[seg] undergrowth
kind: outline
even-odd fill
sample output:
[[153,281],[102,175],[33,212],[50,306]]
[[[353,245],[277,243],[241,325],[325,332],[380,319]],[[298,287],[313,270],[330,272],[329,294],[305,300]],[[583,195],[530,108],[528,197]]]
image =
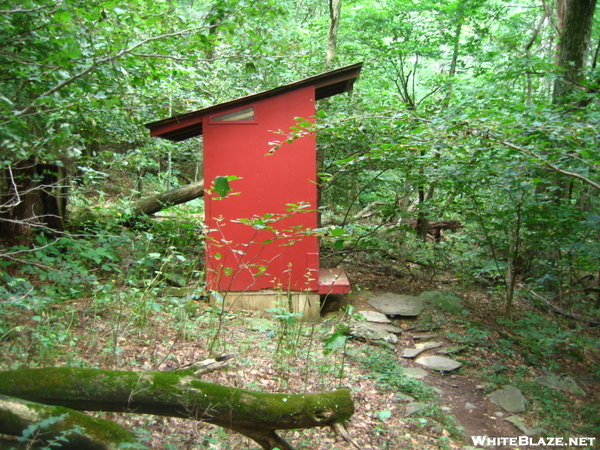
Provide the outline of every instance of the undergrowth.
[[[196,219],[186,212],[175,209],[166,219],[141,221],[136,225],[115,210],[96,212],[76,224],[71,234],[57,237],[38,235],[35,248],[10,247],[0,261],[0,366],[5,369],[56,365],[111,368],[127,370],[168,370],[207,357],[212,353],[237,353],[235,371],[224,373],[218,381],[250,389],[264,389],[278,392],[320,390],[354,385],[365,380],[383,394],[403,393],[430,405],[415,416],[403,417],[393,407],[383,407],[371,412],[369,432],[382,448],[395,448],[403,432],[395,429],[399,421],[409,429],[435,430],[437,448],[446,448],[447,444],[436,431],[448,430],[452,439],[462,440],[462,431],[450,415],[439,407],[435,392],[424,383],[405,375],[396,355],[386,349],[365,346],[368,350],[349,357],[346,322],[352,315],[352,309],[333,320],[306,322],[281,307],[269,311],[270,317],[257,326],[250,324],[256,317],[207,303],[209,296],[204,287],[202,230]],[[488,323],[459,319],[453,321],[466,327],[447,336],[475,347],[482,341],[493,341],[495,350],[508,359],[517,356],[525,349],[552,370],[561,368],[565,358],[584,364],[597,348],[597,344],[582,325],[566,326],[560,322],[534,312],[523,312],[499,323],[507,330],[497,340]],[[489,379],[496,383],[519,382],[533,397],[531,414],[547,432],[570,435],[574,428],[585,435],[597,435],[600,429],[600,418],[592,405],[582,402],[575,412],[563,395],[532,383],[529,371],[523,370]],[[235,448],[223,441],[236,438],[221,430],[196,425],[187,435],[202,435],[205,448]],[[437,276],[450,256],[438,249],[428,257],[436,267],[425,270],[425,277]],[[162,419],[132,419],[143,430],[159,426]],[[464,316],[465,310],[453,303],[440,306],[449,315]],[[600,364],[590,369],[600,374]]]
[[[452,437],[463,439],[463,431],[457,424],[454,418],[439,407],[435,391],[420,380],[405,375],[403,368],[397,361],[397,356],[385,349],[373,349],[358,358],[359,364],[364,367],[368,377],[372,377],[383,391],[396,393],[400,392],[413,397],[416,401],[429,403],[428,407],[421,411],[414,417],[405,418],[406,421],[416,421],[423,426],[427,425],[428,420],[438,423],[442,429],[446,429]],[[446,448],[445,442],[440,441],[441,448]]]

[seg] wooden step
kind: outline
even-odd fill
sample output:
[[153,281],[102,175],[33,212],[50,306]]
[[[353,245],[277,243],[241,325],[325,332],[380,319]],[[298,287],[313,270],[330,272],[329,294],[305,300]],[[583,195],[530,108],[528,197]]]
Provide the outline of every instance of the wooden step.
[[319,287],[318,294],[348,294],[351,290],[350,283],[344,270],[340,268],[336,268],[332,269],[319,269]]

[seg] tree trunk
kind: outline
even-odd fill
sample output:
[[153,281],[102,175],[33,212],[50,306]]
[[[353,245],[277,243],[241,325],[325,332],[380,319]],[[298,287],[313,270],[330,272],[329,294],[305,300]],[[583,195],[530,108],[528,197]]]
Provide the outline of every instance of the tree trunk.
[[48,368],[44,369],[24,369],[0,372],[0,394],[16,397],[49,405],[58,405],[77,410],[88,411],[127,412],[186,418],[203,421],[236,431],[254,440],[265,450],[294,450],[289,444],[276,434],[276,430],[308,428],[330,426],[347,421],[354,413],[354,406],[347,389],[315,394],[272,394],[251,391],[203,382],[194,377],[194,369],[168,372],[127,372],[73,368]]
[[[453,49],[451,62],[448,74],[450,81],[455,77],[458,62],[460,47],[460,39],[465,18],[465,2],[464,0],[458,3],[454,18],[455,26],[453,40]],[[453,82],[449,81],[448,91],[443,102],[443,109],[447,109],[451,99],[453,88]]]
[[[554,105],[567,107],[567,111],[574,111],[579,108],[587,106],[592,97],[589,92],[586,96],[580,94],[588,90],[585,86],[584,71],[589,47],[594,14],[597,0],[557,0],[557,10],[559,41],[557,48],[557,63],[559,71],[554,83],[552,99]],[[572,190],[572,180],[558,179],[559,189],[555,190],[557,204],[568,199]]]
[[330,20],[330,24],[328,38],[328,42],[326,56],[326,68],[332,65],[334,60],[337,46],[337,39],[341,10],[342,0],[329,0]]
[[204,194],[204,180],[199,180],[199,181],[159,194],[137,201],[131,208],[133,215],[151,215],[167,207],[187,202],[203,196]]
[[0,394],[0,433],[15,436],[23,436],[23,431],[27,429],[30,433],[27,448],[38,443],[48,448],[53,447],[52,443],[64,450],[117,450],[122,443],[136,443],[136,439],[131,433],[112,421],[91,417],[79,412],[60,406],[50,406],[5,396]]
[[16,243],[22,243],[30,239],[34,229],[42,229],[50,232],[57,231],[62,232],[64,228],[63,222],[66,212],[66,204],[68,192],[67,179],[65,169],[56,165],[38,163],[32,159],[19,162],[4,169],[0,172],[0,235]]
[[425,202],[425,186],[419,184],[418,189],[419,211],[415,229],[416,233],[417,239],[423,242],[427,242],[427,238],[429,225],[429,221],[424,210]]
[[555,80],[553,95],[554,104],[564,104],[572,93],[581,88],[581,82],[583,78],[582,70],[585,65],[590,39],[593,20],[596,4],[596,0],[558,0],[557,6],[559,34],[559,42],[557,63],[561,72],[560,76]]
[[[544,13],[538,23],[534,29],[531,37],[525,45],[524,48],[527,65],[531,65],[532,55],[531,49],[538,37],[544,23],[548,17],[549,11],[544,8]],[[526,103],[529,107],[531,104],[533,93],[533,75],[532,70],[527,70],[526,75]]]

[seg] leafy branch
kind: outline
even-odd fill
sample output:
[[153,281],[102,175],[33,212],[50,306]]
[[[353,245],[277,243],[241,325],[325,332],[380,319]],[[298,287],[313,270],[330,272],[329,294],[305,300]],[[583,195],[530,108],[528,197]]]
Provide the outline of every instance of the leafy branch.
[[[93,62],[78,73],[59,83],[45,92],[39,95],[26,107],[13,116],[17,118],[27,115],[35,108],[36,104],[40,99],[51,96],[72,83],[92,72],[101,65],[112,62],[132,53],[137,49],[151,42],[173,37],[177,37],[207,28],[204,26],[198,26],[170,33],[167,33],[147,38],[117,52],[113,54],[97,60]],[[13,118],[4,116],[4,120],[8,120]]]

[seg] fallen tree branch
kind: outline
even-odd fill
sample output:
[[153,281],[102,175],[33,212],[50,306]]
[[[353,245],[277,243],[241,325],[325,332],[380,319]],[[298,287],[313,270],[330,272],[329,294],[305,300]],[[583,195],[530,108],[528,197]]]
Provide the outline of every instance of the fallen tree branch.
[[56,445],[65,450],[79,450],[91,448],[98,450],[117,450],[123,443],[137,443],[133,434],[112,421],[91,417],[79,412],[60,406],[50,406],[6,396],[0,394],[0,432],[7,435],[20,436],[39,442],[49,447]]
[[58,405],[82,411],[129,412],[139,414],[150,414],[199,420],[233,430],[248,437],[256,442],[265,450],[293,450],[292,446],[276,434],[276,430],[327,427],[347,421],[354,412],[354,405],[347,389],[314,394],[274,394],[251,391],[203,382],[194,377],[195,368],[168,372],[129,372],[74,368],[47,368],[43,369],[23,369],[0,372],[0,394],[11,396],[48,405]]
[[554,311],[559,314],[570,318],[579,321],[583,322],[590,326],[600,326],[600,321],[584,317],[584,316],[566,311],[563,309],[553,304],[545,298],[539,294],[535,292],[530,290],[529,292],[537,298],[543,301],[547,305]]
[[364,450],[349,434],[346,430],[343,424],[339,423],[335,423],[332,425],[332,429],[347,442],[351,444],[355,447],[360,450]]
[[199,181],[152,196],[138,201],[132,205],[131,210],[133,215],[151,215],[167,207],[187,202],[203,196],[204,194],[204,179]]
[[190,364],[184,367],[183,369],[190,367],[195,368],[194,377],[199,378],[203,375],[212,372],[223,369],[228,365],[228,361],[236,356],[236,354],[225,354],[214,358],[208,359],[195,363]]

